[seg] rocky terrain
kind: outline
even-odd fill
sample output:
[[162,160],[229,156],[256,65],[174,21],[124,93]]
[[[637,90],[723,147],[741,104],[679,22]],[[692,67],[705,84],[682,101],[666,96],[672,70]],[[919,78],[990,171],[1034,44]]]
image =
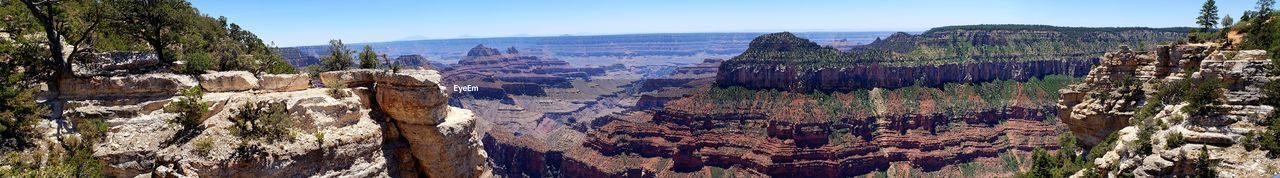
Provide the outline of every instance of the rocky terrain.
[[[1100,65],[1092,70],[1082,83],[1063,89],[1059,107],[1062,113],[1059,117],[1085,143],[1104,147],[1097,158],[1089,161],[1097,168],[1081,170],[1074,177],[1089,175],[1155,177],[1192,174],[1203,169],[1195,166],[1209,162],[1213,163],[1218,177],[1268,177],[1280,171],[1280,162],[1270,158],[1265,150],[1251,148],[1255,139],[1248,135],[1265,130],[1270,123],[1265,119],[1275,116],[1275,106],[1262,104],[1261,85],[1278,78],[1269,74],[1271,62],[1267,57],[1267,50],[1234,50],[1217,43],[1188,44],[1163,45],[1150,49],[1132,49],[1125,47],[1105,55]],[[1222,82],[1221,88],[1207,87],[1209,93],[1221,93],[1201,100],[1182,100],[1168,95],[1187,88],[1177,87],[1188,83],[1194,86],[1209,85],[1210,81]],[[1194,155],[1202,152],[1208,153],[1207,160]],[[1203,110],[1189,109],[1201,104]]]
[[[241,71],[213,72],[195,76],[155,72],[139,74],[120,74],[86,71],[98,75],[83,75],[64,80],[62,95],[56,96],[67,101],[66,121],[49,121],[41,124],[47,131],[45,140],[64,142],[75,142],[72,137],[90,139],[95,137],[78,136],[72,131],[94,126],[79,123],[103,121],[105,130],[91,155],[105,162],[104,173],[117,177],[153,176],[158,177],[303,177],[311,176],[332,177],[482,177],[490,174],[480,136],[475,128],[476,118],[472,111],[445,105],[448,95],[440,84],[442,76],[434,70],[404,70],[394,73],[378,70],[349,70],[323,73],[318,77],[326,82],[346,84],[347,88],[314,88],[310,85],[312,77],[305,74],[257,74]],[[265,103],[284,103],[285,112],[291,122],[286,139],[277,141],[250,140],[236,136],[236,119],[243,111],[244,104]],[[197,101],[210,104],[209,111],[199,116],[199,126],[194,128],[180,127],[166,122],[180,115],[165,109],[183,97],[181,91],[194,86],[207,92]],[[118,60],[104,66],[155,61],[154,55],[133,60]]]

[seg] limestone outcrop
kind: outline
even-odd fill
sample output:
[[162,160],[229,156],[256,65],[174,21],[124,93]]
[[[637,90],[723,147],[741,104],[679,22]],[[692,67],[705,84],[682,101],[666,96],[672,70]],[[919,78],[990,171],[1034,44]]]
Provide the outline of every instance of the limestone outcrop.
[[310,76],[304,73],[302,74],[267,74],[261,75],[258,84],[262,90],[280,92],[298,91],[310,88],[311,84]]
[[176,94],[181,90],[197,85],[197,81],[187,76],[175,74],[154,73],[153,74],[114,76],[77,77],[61,80],[61,95],[58,97],[71,99],[82,98],[102,98],[117,97],[140,96],[170,96]]
[[[1101,154],[1101,158],[1090,160],[1097,168],[1083,170],[1072,177],[1080,177],[1091,171],[1107,177],[1126,175],[1141,177],[1162,177],[1180,175],[1191,175],[1197,171],[1193,165],[1206,161],[1217,163],[1218,177],[1265,177],[1280,173],[1280,161],[1268,158],[1263,150],[1247,149],[1240,144],[1256,138],[1245,138],[1246,133],[1259,131],[1268,125],[1264,118],[1274,117],[1276,108],[1261,104],[1261,86],[1279,78],[1270,75],[1265,51],[1257,50],[1234,51],[1225,49],[1214,43],[1162,45],[1151,51],[1134,51],[1124,47],[1105,55],[1101,65],[1093,69],[1083,82],[1063,89],[1059,106],[1061,119],[1086,145],[1107,145],[1108,152],[1091,154]],[[1213,97],[1205,106],[1206,112],[1188,112],[1182,108],[1192,104],[1179,98],[1161,100],[1153,98],[1168,85],[1177,81],[1201,81],[1218,80],[1224,85],[1215,92],[1221,92],[1220,97]],[[1140,107],[1152,107],[1151,116],[1143,117],[1135,116]],[[1173,134],[1181,135],[1184,145],[1170,145]],[[1202,149],[1208,149],[1209,160],[1201,160],[1195,156]],[[1115,134],[1116,140],[1108,144],[1100,144],[1109,134]]]
[[[194,78],[186,75],[154,73],[70,78],[64,81],[61,98],[68,100],[66,115],[70,121],[97,119],[104,120],[108,128],[103,139],[94,146],[94,156],[105,162],[104,172],[115,177],[153,176],[162,177],[413,177],[421,175],[432,177],[482,177],[489,174],[479,137],[475,133],[475,114],[468,110],[446,106],[447,95],[439,84],[441,76],[438,72],[429,70],[408,70],[397,73],[374,70],[350,70],[324,73],[320,76],[325,81],[349,84],[347,88],[311,88],[311,78],[306,74],[264,74],[256,76],[248,72],[239,71],[210,73]],[[247,140],[238,136],[233,128],[237,115],[247,103],[283,103],[290,123],[287,138],[277,141]],[[211,105],[197,128],[185,128],[166,122],[179,115],[162,109],[179,98],[179,90],[201,85],[207,92],[200,100]],[[49,122],[49,127],[63,127]]]
[[252,73],[244,71],[230,71],[226,72],[216,72],[199,75],[201,86],[207,92],[221,92],[244,91],[260,88],[259,81]]
[[434,70],[407,70],[394,73],[371,70],[352,70],[321,73],[321,79],[327,83],[343,83],[356,87],[372,87],[371,94],[377,107],[392,119],[397,136],[406,140],[410,146],[412,157],[418,162],[418,168],[428,176],[437,177],[474,177],[488,174],[488,168],[485,162],[487,158],[481,150],[482,146],[475,130],[475,121],[474,114],[464,109],[446,106],[447,96],[443,87],[439,85],[442,76]]

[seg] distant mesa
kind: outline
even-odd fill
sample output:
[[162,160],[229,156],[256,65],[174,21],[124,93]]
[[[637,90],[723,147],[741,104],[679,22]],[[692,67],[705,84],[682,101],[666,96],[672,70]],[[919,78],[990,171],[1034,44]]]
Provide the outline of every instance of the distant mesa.
[[467,53],[466,57],[471,58],[475,57],[479,57],[498,56],[503,54],[496,49],[484,46],[483,44],[480,44],[475,47],[474,47]]
[[431,61],[421,55],[415,54],[410,55],[402,55],[395,58],[395,62],[399,64],[404,67],[411,68],[418,68],[425,69],[438,70],[443,67],[436,65]]
[[765,34],[755,39],[751,42],[747,51],[750,52],[764,52],[769,51],[778,52],[799,51],[823,48],[816,43],[808,40],[809,39],[800,38],[789,32],[781,32],[777,33]]

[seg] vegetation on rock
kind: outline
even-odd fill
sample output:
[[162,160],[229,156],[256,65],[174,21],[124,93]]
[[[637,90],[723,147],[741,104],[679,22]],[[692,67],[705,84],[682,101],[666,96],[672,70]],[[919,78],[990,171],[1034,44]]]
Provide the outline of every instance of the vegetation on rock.
[[234,134],[243,139],[250,140],[261,140],[269,142],[273,142],[283,140],[288,140],[292,141],[292,134],[290,129],[293,124],[293,120],[289,117],[287,108],[285,102],[267,102],[248,102],[236,111],[237,113],[231,120],[234,125],[230,130]]
[[183,127],[183,129],[194,129],[200,126],[203,121],[203,115],[208,112],[211,104],[201,101],[204,95],[203,91],[199,86],[195,86],[181,91],[182,95],[175,101],[165,107],[166,112],[176,113],[179,115],[175,117],[165,121],[171,124],[176,124]]
[[360,59],[359,67],[362,69],[371,69],[379,67],[378,55],[373,49],[370,45],[365,45],[362,50],[359,54],[359,61]]
[[329,55],[321,57],[321,63],[319,67],[319,71],[322,72],[342,70],[350,69],[354,65],[353,62],[352,55],[354,51],[347,48],[343,42],[339,39],[329,40],[330,45],[328,49]]

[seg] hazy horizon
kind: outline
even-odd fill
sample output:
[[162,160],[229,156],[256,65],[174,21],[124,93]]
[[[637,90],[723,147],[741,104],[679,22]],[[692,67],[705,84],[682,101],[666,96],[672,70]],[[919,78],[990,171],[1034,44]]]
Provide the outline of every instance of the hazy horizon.
[[[315,1],[282,0],[277,1],[211,0],[193,0],[191,4],[210,17],[225,16],[232,22],[281,47],[323,45],[330,39],[341,39],[349,43],[363,43],[437,39],[615,35],[621,34],[751,32],[841,32],[922,31],[939,26],[989,24],[1029,24],[1080,27],[1195,27],[1194,20],[1202,1],[1162,1],[1158,0],[1118,1],[1089,0],[1079,1],[1023,1],[1001,0],[963,1],[917,0],[883,2],[809,1],[805,3],[764,1],[656,1],[594,1],[572,0],[527,2],[502,0],[488,1],[393,1],[355,2],[327,0]],[[1254,8],[1254,1],[1217,1],[1221,14],[1238,18],[1238,12]]]

